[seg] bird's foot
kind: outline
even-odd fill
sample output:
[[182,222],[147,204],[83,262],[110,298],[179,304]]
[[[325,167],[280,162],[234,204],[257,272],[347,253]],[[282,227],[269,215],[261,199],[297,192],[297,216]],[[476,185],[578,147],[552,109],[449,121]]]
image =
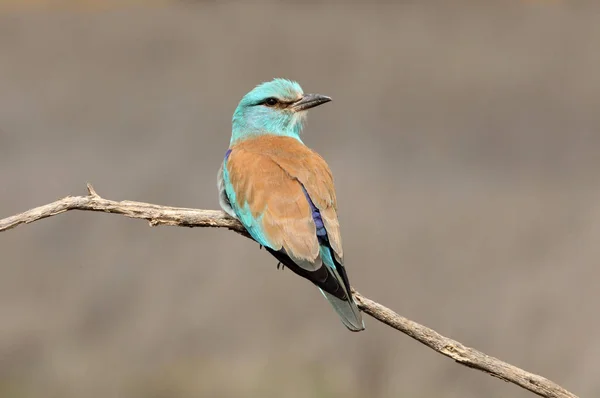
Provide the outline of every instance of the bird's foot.
[[281,267],[281,270],[284,270],[285,268],[285,266],[280,262],[278,262],[277,267],[278,271]]

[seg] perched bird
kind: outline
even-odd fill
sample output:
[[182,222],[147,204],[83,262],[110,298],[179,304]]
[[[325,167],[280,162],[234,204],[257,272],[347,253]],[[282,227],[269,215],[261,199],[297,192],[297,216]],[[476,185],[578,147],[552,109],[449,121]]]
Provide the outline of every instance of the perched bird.
[[284,266],[315,284],[337,312],[345,326],[352,331],[364,330],[364,324],[359,310],[352,296],[349,281],[343,263],[343,255],[335,192],[332,174],[324,159],[301,142],[300,134],[308,110],[332,100],[327,96],[315,94],[305,94],[298,83],[284,79],[276,79],[259,85],[243,97],[233,115],[231,141],[218,175],[218,183],[220,204],[223,210],[240,221],[254,239],[267,250]]

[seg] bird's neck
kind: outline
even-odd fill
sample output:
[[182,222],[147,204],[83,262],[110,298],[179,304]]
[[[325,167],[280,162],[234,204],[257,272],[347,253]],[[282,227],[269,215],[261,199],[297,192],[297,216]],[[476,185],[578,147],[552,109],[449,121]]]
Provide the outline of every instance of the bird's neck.
[[273,135],[293,138],[297,140],[301,143],[303,143],[300,137],[302,127],[301,123],[288,125],[287,128],[272,128],[264,127],[258,128],[254,126],[244,124],[240,125],[233,124],[230,146],[237,142],[251,138],[255,138],[262,135]]
[[230,143],[230,147],[239,142],[248,139],[254,138],[265,135],[271,135],[294,138],[303,144],[302,140],[300,139],[299,132],[285,131],[266,131],[262,130],[252,131],[244,131],[240,132],[233,129]]

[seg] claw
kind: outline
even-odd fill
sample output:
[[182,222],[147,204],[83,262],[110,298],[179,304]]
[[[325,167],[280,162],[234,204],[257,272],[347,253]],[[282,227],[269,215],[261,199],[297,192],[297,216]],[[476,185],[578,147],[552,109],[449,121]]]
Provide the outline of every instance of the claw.
[[285,266],[280,262],[278,262],[277,267],[278,271],[279,270],[281,266],[281,270],[284,270],[285,268]]
[[262,250],[263,249],[263,245],[260,245],[259,243],[259,250]]

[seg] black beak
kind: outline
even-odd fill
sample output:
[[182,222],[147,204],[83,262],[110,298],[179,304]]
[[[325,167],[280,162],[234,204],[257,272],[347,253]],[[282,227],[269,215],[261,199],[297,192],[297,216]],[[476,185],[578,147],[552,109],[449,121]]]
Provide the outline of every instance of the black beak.
[[331,101],[332,100],[330,97],[318,94],[305,94],[301,99],[295,102],[291,106],[292,111],[303,111]]

